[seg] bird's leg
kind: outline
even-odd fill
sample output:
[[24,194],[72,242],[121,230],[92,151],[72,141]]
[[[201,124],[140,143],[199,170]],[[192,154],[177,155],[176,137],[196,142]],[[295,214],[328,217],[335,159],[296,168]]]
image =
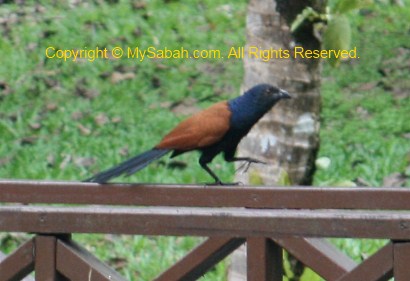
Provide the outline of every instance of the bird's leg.
[[218,176],[209,168],[207,164],[202,162],[201,160],[200,163],[200,164],[203,169],[208,172],[208,174],[212,176],[215,181],[215,184],[222,184],[222,183]]
[[215,181],[214,183],[208,184],[206,185],[239,185],[239,183],[226,183],[222,182],[216,174],[208,167],[207,162],[206,162],[202,159],[200,159],[199,163],[204,170],[208,172],[208,174],[212,176]]

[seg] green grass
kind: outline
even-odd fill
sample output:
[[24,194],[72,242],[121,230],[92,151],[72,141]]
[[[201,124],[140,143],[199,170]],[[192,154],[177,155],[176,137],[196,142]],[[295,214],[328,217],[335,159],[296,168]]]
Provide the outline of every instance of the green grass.
[[[241,61],[203,60],[146,60],[140,63],[131,59],[111,60],[97,60],[93,62],[71,62],[44,58],[46,48],[50,46],[62,49],[83,48],[89,46],[111,47],[120,46],[125,47],[148,46],[175,48],[179,46],[189,49],[214,49],[221,45],[244,44],[243,32],[236,32],[244,24],[245,8],[244,1],[227,11],[222,4],[211,1],[196,5],[170,2],[164,5],[162,1],[151,1],[144,9],[132,10],[128,3],[70,8],[63,6],[46,6],[51,12],[33,16],[32,9],[25,8],[27,15],[22,17],[20,23],[15,25],[7,38],[0,40],[1,48],[12,53],[3,63],[0,70],[1,80],[6,81],[12,93],[3,99],[0,132],[4,140],[0,153],[14,159],[1,167],[1,173],[7,177],[22,178],[45,178],[78,180],[125,158],[117,152],[126,147],[131,154],[150,148],[166,130],[176,124],[184,116],[177,116],[161,104],[182,101],[187,97],[207,101],[197,103],[199,107],[205,107],[215,101],[238,94],[242,75]],[[165,169],[153,176],[153,167],[128,180],[171,182],[191,181],[208,181],[207,175],[197,177],[192,175],[203,175],[195,165],[193,173],[174,173]],[[110,75],[119,69],[124,73],[135,73],[135,78],[115,83],[110,81]],[[75,159],[100,156],[97,163],[88,170],[76,163]],[[94,120],[100,113],[110,119],[118,117],[122,120],[118,123],[110,122],[100,127]],[[99,93],[99,97],[92,99],[79,97],[78,88]],[[37,139],[33,145],[20,145],[21,140],[33,136]],[[54,158],[55,166],[50,168],[46,161],[47,155]],[[40,40],[45,30],[52,30],[55,34]],[[36,44],[36,48],[28,53],[25,49],[28,44]],[[63,169],[57,167],[67,158],[71,159]],[[89,134],[81,134],[80,125],[89,129]],[[40,123],[42,128],[34,130],[28,125]],[[45,108],[49,104],[54,104],[58,107],[50,111]],[[183,160],[194,159],[195,155],[183,156]],[[27,169],[27,162],[39,163]],[[159,87],[152,86],[154,78],[158,81]],[[11,12],[4,7],[2,11],[6,14]],[[224,34],[223,38],[211,34]],[[138,29],[139,36],[132,35]]]
[[[0,4],[0,18],[10,21],[1,27],[0,48],[2,55],[0,69],[0,178],[71,180],[83,179],[132,155],[150,148],[168,130],[185,116],[173,106],[188,99],[195,105],[186,104],[185,109],[203,108],[214,102],[238,95],[243,75],[242,62],[238,60],[185,60],[150,59],[140,62],[130,59],[68,62],[45,58],[45,49],[50,46],[62,49],[104,48],[148,46],[194,49],[227,49],[231,46],[244,46],[245,40],[246,0],[228,4],[222,1],[147,1],[136,9],[127,1],[111,4],[82,4],[72,7],[66,4],[45,4],[36,10],[34,3],[23,6],[12,4]],[[379,4],[365,13],[350,15],[354,28],[353,42],[359,50],[360,59],[344,63],[336,70],[324,64],[322,88],[323,102],[320,156],[330,157],[332,164],[327,170],[317,171],[314,185],[327,185],[360,179],[372,186],[381,186],[385,177],[396,172],[403,172],[409,165],[410,142],[408,138],[410,104],[408,95],[403,97],[400,93],[409,93],[410,86],[402,81],[407,81],[410,74],[404,63],[410,59],[408,35],[410,29],[409,6],[402,8]],[[73,237],[102,259],[118,269],[128,280],[149,280],[178,259],[198,242],[198,238],[91,235],[80,234]],[[174,169],[166,165],[167,161],[154,164],[124,181],[175,183],[208,182],[209,178],[196,163],[198,156],[194,153],[181,156],[178,161],[191,164],[188,168]],[[356,260],[375,251],[385,241],[338,239],[332,241]],[[225,181],[232,179],[234,168],[217,158],[213,166]],[[8,252],[21,242],[21,236],[1,236],[0,249]],[[225,280],[226,266],[222,262],[202,280]],[[120,81],[113,78],[113,72],[135,77]],[[308,272],[303,281],[318,279]]]
[[[410,131],[409,114],[410,110],[409,95],[402,97],[401,94],[408,93],[410,84],[391,90],[390,88],[402,82],[404,78],[409,76],[408,61],[410,57],[410,46],[406,32],[410,27],[408,22],[410,18],[408,6],[406,9],[382,5],[370,11],[367,16],[356,16],[351,19],[359,30],[354,33],[353,44],[357,46],[361,59],[344,64],[339,69],[330,69],[329,64],[325,66],[322,88],[323,102],[320,156],[327,156],[333,161],[329,170],[317,172],[315,179],[316,185],[323,185],[339,181],[361,178],[372,186],[381,186],[385,177],[395,172],[403,172],[409,164],[409,158],[410,143],[409,138],[404,135]],[[387,77],[383,77],[380,71],[387,71],[392,72]],[[403,53],[398,58],[401,49]],[[397,61],[391,62],[395,57]]]

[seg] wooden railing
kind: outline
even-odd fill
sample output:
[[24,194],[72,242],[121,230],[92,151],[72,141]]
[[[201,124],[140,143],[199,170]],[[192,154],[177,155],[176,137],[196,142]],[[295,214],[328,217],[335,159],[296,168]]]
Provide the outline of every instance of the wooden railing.
[[[116,184],[99,184],[69,182],[0,181],[0,232],[26,232],[37,234],[8,256],[0,256],[0,281],[33,280],[28,274],[35,270],[35,281],[62,280],[126,280],[71,239],[71,233],[98,233],[160,235],[187,235],[210,237],[177,263],[157,277],[156,281],[195,280],[247,241],[247,277],[249,281],[282,280],[282,251],[286,250],[325,279],[332,281],[380,281],[395,277],[395,281],[410,281],[410,268],[407,264],[410,257],[410,188],[335,188],[224,186],[172,185]],[[382,238],[391,240],[383,248],[360,264],[354,262],[324,239],[326,237],[355,238]]]

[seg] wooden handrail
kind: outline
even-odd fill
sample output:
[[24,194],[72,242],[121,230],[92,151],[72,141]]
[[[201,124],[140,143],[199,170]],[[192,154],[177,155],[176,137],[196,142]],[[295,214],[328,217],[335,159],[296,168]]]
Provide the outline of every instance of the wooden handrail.
[[332,187],[278,187],[256,186],[217,186],[195,185],[164,185],[142,184],[104,184],[73,182],[0,180],[0,203],[21,203],[25,204],[40,203],[119,205],[146,206],[174,206],[197,207],[237,207],[283,209],[349,209],[390,210],[410,210],[410,188],[402,188],[356,187],[352,188]]
[[[334,281],[360,280],[365,281],[387,280],[394,275],[396,281],[410,281],[410,268],[406,265],[410,251],[410,188],[394,188],[286,187],[125,184],[98,184],[92,183],[13,180],[1,180],[0,185],[0,231],[30,232],[37,234],[10,255],[0,260],[0,281],[18,281],[34,269],[37,280],[86,280],[91,274],[99,280],[126,280],[71,239],[70,233],[100,233],[156,235],[193,235],[210,237],[179,262],[159,276],[156,280],[195,280],[247,240],[247,251],[248,281],[282,280],[282,248],[287,250],[327,280]],[[364,262],[358,265],[326,241],[324,237],[369,238],[382,238],[391,240],[388,244]]]
[[56,233],[103,233],[126,234],[159,235],[227,236],[234,237],[281,237],[290,236],[313,237],[342,237],[404,239],[410,240],[410,211],[397,212],[393,211],[335,210],[281,210],[230,208],[156,207],[112,207],[100,206],[82,207],[68,206],[64,207],[42,206],[1,206],[0,211],[0,231],[15,232]]

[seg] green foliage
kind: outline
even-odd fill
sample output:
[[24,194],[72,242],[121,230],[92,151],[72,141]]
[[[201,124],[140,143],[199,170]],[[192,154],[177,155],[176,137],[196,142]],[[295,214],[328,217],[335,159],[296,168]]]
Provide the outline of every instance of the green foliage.
[[[344,15],[334,15],[329,18],[327,26],[324,33],[323,41],[324,49],[331,50],[347,50],[350,48],[351,40],[351,29],[349,19]],[[337,66],[340,62],[340,58],[330,57],[329,61],[332,66]]]
[[264,185],[264,181],[263,178],[257,170],[250,170],[249,173],[249,184],[254,185]]
[[[314,33],[323,44],[323,48],[326,50],[333,50],[337,51],[342,50],[350,50],[351,44],[351,27],[349,19],[346,14],[352,11],[373,5],[373,0],[337,0],[335,1],[331,1],[327,7],[325,13],[321,13],[308,6],[298,15],[291,25],[291,31],[294,32],[303,22],[308,21],[314,22],[313,28],[315,29]],[[342,57],[332,57],[326,60],[333,66],[339,66]]]
[[345,14],[346,13],[354,10],[359,9],[370,6],[373,2],[373,0],[338,0],[332,10],[333,13]]
[[280,175],[278,178],[278,182],[277,184],[281,186],[291,186],[292,184],[291,180],[290,179],[289,175],[287,171],[281,168]]
[[296,19],[292,22],[291,27],[291,31],[294,32],[305,20],[313,21],[320,18],[321,16],[321,14],[314,10],[312,7],[308,6],[299,14],[297,15]]

